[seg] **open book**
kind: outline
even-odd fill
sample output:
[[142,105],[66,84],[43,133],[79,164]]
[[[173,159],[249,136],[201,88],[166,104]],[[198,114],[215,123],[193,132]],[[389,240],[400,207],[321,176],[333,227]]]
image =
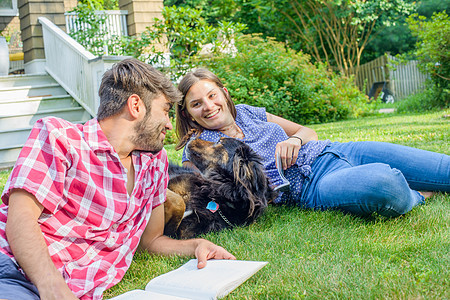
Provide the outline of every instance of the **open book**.
[[197,269],[197,259],[192,259],[179,268],[157,277],[153,279],[149,282],[144,290],[133,290],[113,298],[110,300],[143,300],[156,299],[160,300],[201,299],[216,299],[224,297],[267,264],[267,262],[230,260],[209,260],[206,267],[202,269]]

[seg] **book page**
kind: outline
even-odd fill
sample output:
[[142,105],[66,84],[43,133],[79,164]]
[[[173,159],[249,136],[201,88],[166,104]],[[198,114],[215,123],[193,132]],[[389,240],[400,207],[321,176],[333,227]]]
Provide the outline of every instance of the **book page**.
[[209,260],[205,268],[201,269],[197,269],[197,259],[192,259],[184,265],[177,269],[157,277],[151,280],[146,287],[146,291],[151,291],[164,294],[168,294],[193,299],[215,299],[223,297],[233,290],[267,264],[267,262],[231,260]]
[[191,299],[185,298],[184,298],[168,295],[161,294],[148,291],[140,290],[134,290],[127,292],[115,297],[109,299],[112,300],[189,300]]

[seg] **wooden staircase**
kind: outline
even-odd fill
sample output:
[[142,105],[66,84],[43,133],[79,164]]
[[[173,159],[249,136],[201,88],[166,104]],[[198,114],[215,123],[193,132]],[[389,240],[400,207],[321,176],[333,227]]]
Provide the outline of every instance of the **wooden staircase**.
[[0,169],[11,167],[13,166],[35,122],[39,119],[48,116],[56,116],[75,123],[83,123],[91,118],[90,114],[73,99],[52,77],[47,74],[36,74],[32,75],[0,76]]

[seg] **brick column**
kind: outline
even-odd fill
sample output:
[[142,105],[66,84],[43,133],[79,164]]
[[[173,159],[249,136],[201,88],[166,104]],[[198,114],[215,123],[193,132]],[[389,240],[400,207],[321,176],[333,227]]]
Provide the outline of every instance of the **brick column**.
[[134,36],[139,34],[145,31],[146,27],[151,26],[155,17],[162,19],[163,0],[119,0],[119,9],[128,11],[127,22],[127,28],[129,36]]
[[22,33],[23,49],[24,53],[25,73],[35,73],[44,72],[45,60],[44,45],[43,43],[42,28],[38,21],[38,17],[44,16],[65,31],[65,19],[64,15],[65,9],[65,0],[19,0],[18,2],[20,21],[20,28]]

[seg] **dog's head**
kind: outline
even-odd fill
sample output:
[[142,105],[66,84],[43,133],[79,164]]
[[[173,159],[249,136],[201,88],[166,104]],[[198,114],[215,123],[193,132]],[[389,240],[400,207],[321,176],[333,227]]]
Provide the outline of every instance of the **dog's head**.
[[[266,207],[268,202],[272,201],[277,195],[270,186],[269,182],[258,154],[251,149],[248,145],[238,140],[230,138],[222,138],[216,143],[210,142],[199,139],[192,140],[187,144],[186,149],[187,158],[200,170],[205,177],[212,180],[224,183],[217,192],[223,194],[230,195],[230,199],[237,201],[247,200],[248,207],[244,208],[248,211],[247,222],[252,221],[258,217]],[[244,203],[233,203],[232,201],[226,204],[230,211],[242,210],[241,205],[247,205]]]

